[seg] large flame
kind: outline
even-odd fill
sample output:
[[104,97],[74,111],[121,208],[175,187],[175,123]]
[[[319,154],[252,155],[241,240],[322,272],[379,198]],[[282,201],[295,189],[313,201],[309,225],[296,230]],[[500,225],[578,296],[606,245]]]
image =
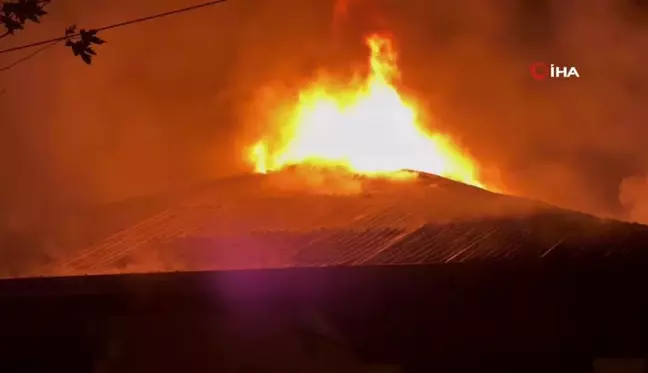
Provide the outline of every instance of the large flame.
[[426,131],[414,104],[403,98],[393,84],[399,73],[396,63],[396,55],[389,38],[373,35],[366,39],[371,52],[369,60],[370,74],[359,84],[349,84],[343,90],[325,82],[317,82],[301,92],[289,119],[272,138],[281,138],[280,144],[272,143],[269,136],[255,144],[250,155],[258,172],[264,173],[279,170],[288,166],[302,164],[341,168],[354,173],[370,176],[401,178],[404,170],[420,171],[435,174],[483,188],[482,183],[478,180],[476,164],[468,157],[445,135]]

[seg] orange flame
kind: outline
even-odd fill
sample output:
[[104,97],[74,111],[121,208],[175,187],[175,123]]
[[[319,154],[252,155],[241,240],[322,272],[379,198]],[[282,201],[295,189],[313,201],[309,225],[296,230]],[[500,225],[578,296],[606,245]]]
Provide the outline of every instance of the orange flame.
[[[278,136],[268,137],[254,145],[250,155],[257,172],[277,171],[291,165],[306,164],[324,167],[342,168],[357,174],[393,178],[402,178],[404,170],[420,171],[435,174],[483,188],[483,184],[478,180],[476,163],[468,157],[444,134],[427,132],[422,125],[415,106],[402,97],[392,83],[397,78],[399,73],[396,63],[396,54],[389,39],[378,35],[367,37],[367,44],[371,51],[369,60],[370,74],[359,86],[347,85],[347,89],[337,89],[325,82],[317,82],[301,92],[289,120],[279,128]],[[282,138],[281,144],[271,144],[269,138]]]

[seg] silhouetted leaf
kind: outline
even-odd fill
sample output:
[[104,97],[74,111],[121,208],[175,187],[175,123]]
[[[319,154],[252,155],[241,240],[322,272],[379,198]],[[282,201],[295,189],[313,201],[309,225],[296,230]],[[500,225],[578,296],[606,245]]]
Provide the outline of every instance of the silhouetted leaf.
[[74,42],[72,46],[72,50],[75,56],[80,55],[84,53],[85,47],[81,41],[77,41],[79,42]]
[[69,26],[65,31],[65,35],[68,36],[72,35],[76,33],[76,25],[72,24],[74,25]]
[[104,44],[105,41],[96,36],[98,30],[92,30],[80,29],[77,35],[75,31],[77,26],[73,25],[66,28],[66,34],[67,40],[65,45],[71,48],[74,55],[76,56],[80,56],[86,64],[91,64],[92,60],[92,56],[96,56],[97,52],[91,47],[95,44]]
[[15,31],[23,29],[26,22],[31,21],[36,23],[40,23],[40,17],[48,13],[42,8],[50,1],[38,0],[19,0],[17,1],[6,1],[0,4],[0,22],[7,30],[7,34],[13,34]]
[[92,62],[92,56],[88,54],[84,53],[80,55],[82,56],[81,57],[86,64],[90,65]]
[[97,30],[89,30],[87,31],[82,29],[79,34],[83,42],[87,44],[103,44],[106,42],[100,38],[96,36]]
[[27,19],[27,15],[21,10],[20,11],[14,12],[12,12],[14,17],[17,18],[20,23],[24,24]]
[[0,19],[0,23],[4,24],[5,28],[6,28],[8,33],[13,34],[16,30],[20,30],[23,29],[23,25],[19,22],[7,16],[1,16]]
[[6,14],[8,15],[12,15],[16,13],[19,9],[19,8],[18,4],[5,2],[3,5],[2,11]]
[[79,35],[82,41],[87,42],[94,34],[91,32],[84,29],[82,29],[79,31]]

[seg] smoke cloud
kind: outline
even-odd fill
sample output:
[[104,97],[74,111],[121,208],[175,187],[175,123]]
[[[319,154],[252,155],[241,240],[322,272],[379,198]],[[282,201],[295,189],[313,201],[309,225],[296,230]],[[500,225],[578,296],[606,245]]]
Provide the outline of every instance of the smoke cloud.
[[[566,207],[629,219],[641,219],[647,184],[624,178],[645,175],[648,168],[647,126],[648,64],[648,12],[642,2],[603,0],[510,0],[494,2],[481,0],[433,1],[363,0],[348,1],[258,0],[230,0],[222,5],[146,23],[111,30],[100,35],[109,42],[99,47],[95,64],[88,68],[61,45],[0,75],[0,88],[7,89],[0,98],[0,208],[0,224],[5,231],[28,230],[43,226],[71,210],[184,187],[204,180],[249,171],[242,150],[263,133],[264,115],[259,109],[259,96],[266,100],[269,92],[292,92],[321,69],[345,73],[366,60],[363,36],[373,31],[390,31],[398,47],[404,87],[438,120],[429,125],[452,135],[488,170],[496,171],[507,191]],[[97,1],[53,1],[41,25],[31,24],[17,36],[3,39],[2,48],[60,34],[66,26],[95,27],[188,5],[191,0]],[[577,66],[581,79],[534,82],[527,67],[537,61]],[[0,63],[6,64],[21,56],[21,51],[0,56]]]
[[648,192],[648,177],[640,176],[636,176],[634,177],[629,177],[622,180],[620,187],[619,199],[621,203],[627,210],[629,219],[636,222],[648,223]]

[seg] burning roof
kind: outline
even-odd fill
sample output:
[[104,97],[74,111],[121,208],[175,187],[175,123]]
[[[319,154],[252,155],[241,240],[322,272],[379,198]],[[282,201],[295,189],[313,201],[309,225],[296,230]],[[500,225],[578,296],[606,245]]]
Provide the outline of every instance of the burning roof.
[[433,128],[416,102],[399,91],[397,55],[390,37],[373,33],[366,40],[369,51],[367,72],[347,81],[315,79],[290,98],[285,107],[268,108],[269,127],[247,151],[257,174],[235,179],[218,181],[204,191],[190,194],[167,208],[47,269],[45,273],[55,275],[202,270],[215,270],[331,266],[427,264],[500,260],[547,260],[553,257],[593,255],[606,258],[625,254],[633,246],[648,241],[648,228],[606,220],[492,192],[501,188],[482,179],[480,165],[449,136]]
[[[429,174],[420,174],[416,179],[398,180],[373,179],[347,175],[343,181],[337,172],[334,180],[325,180],[328,176],[312,169],[289,169],[275,174],[250,176],[220,181],[200,193],[192,194],[176,205],[77,253],[74,257],[47,270],[49,274],[57,275],[198,270],[217,270],[327,266],[346,266],[457,263],[491,260],[499,261],[546,260],[556,256],[593,256],[603,258],[625,255],[642,242],[648,242],[648,227],[605,220],[518,198],[497,194]],[[330,185],[343,186],[337,189]]]

